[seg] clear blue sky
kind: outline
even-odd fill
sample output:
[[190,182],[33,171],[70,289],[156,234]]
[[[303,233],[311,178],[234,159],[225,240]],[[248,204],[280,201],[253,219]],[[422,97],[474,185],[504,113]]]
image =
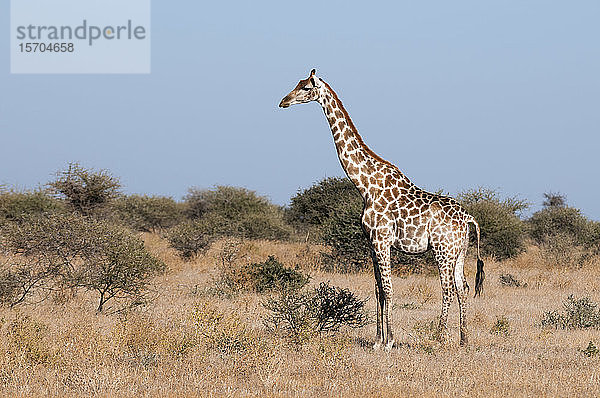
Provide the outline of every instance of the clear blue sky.
[[416,184],[428,190],[443,189],[451,193],[479,186],[497,189],[504,195],[524,197],[540,207],[543,192],[559,191],[567,195],[569,203],[600,221],[600,192],[598,159],[600,144],[600,1],[490,1],[310,2],[203,2],[154,0],[152,6],[152,73],[148,75],[10,75],[9,70],[9,1],[0,4],[0,25],[4,34],[0,44],[0,183],[27,189],[46,183],[72,160],[86,167],[107,169],[120,178],[126,192],[168,195],[180,200],[190,186],[209,187],[219,184],[245,186],[284,205],[295,192],[326,176],[342,175],[326,120],[317,104],[299,105],[283,110],[276,107],[280,100],[312,68],[337,91],[367,144],[384,158],[396,164]]

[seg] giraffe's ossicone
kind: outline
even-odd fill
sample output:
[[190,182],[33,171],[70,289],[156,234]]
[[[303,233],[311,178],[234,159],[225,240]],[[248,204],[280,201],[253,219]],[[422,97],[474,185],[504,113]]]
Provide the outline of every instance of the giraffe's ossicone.
[[448,313],[454,291],[458,298],[460,313],[460,342],[463,346],[467,341],[466,303],[468,287],[464,274],[464,264],[469,242],[469,224],[474,224],[477,234],[477,271],[475,281],[475,295],[480,294],[485,276],[479,250],[479,227],[474,218],[465,211],[457,201],[449,197],[429,193],[414,185],[397,167],[381,158],[366,146],[337,95],[328,84],[318,77],[313,69],[308,78],[301,80],[293,90],[281,100],[279,107],[286,108],[291,105],[316,101],[320,104],[329,123],[341,165],[362,196],[364,203],[362,223],[365,234],[371,243],[373,257],[377,306],[377,339],[375,346],[390,350],[394,343],[391,321],[390,307],[393,293],[389,250],[393,246],[407,253],[422,253],[431,248],[438,264],[442,291],[442,308],[439,327],[442,341],[448,341],[447,321]]

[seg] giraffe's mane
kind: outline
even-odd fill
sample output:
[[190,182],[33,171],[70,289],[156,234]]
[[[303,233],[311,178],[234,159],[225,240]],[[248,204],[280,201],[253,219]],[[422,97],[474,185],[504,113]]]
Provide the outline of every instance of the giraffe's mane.
[[358,132],[358,131],[349,115],[342,102],[339,98],[337,94],[331,87],[328,83],[321,79],[321,80],[329,91],[332,93],[334,99],[337,103],[347,121],[350,128],[355,134],[356,138],[358,142],[364,149],[367,153],[377,161],[385,164],[395,169],[400,172],[397,166],[386,160],[382,158],[378,155],[372,150],[368,147]]

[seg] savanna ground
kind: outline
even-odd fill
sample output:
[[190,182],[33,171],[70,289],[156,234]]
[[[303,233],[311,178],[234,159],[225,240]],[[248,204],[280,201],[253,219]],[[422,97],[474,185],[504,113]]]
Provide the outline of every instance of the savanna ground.
[[[336,334],[310,338],[302,347],[266,329],[263,320],[267,311],[262,305],[266,296],[244,292],[231,296],[214,293],[223,241],[215,243],[208,252],[184,263],[158,234],[143,235],[148,249],[167,263],[168,271],[154,281],[155,299],[149,304],[126,312],[95,314],[95,297],[79,294],[73,298],[57,297],[53,301],[0,310],[0,391],[3,396],[262,396],[375,396],[600,396],[600,357],[582,354],[589,342],[600,343],[600,333],[597,329],[567,330],[540,327],[544,312],[560,308],[567,295],[588,296],[595,302],[600,301],[600,264],[582,268],[561,269],[542,267],[534,248],[514,259],[502,262],[486,261],[486,279],[482,296],[469,301],[470,346],[458,347],[458,316],[456,300],[452,305],[449,322],[452,343],[444,347],[434,339],[441,294],[437,273],[394,277],[394,304],[392,309],[396,346],[390,353],[372,350],[375,333],[374,323],[359,329],[344,329]],[[375,312],[372,273],[346,274],[320,272],[317,267],[319,246],[246,240],[239,253],[238,261],[263,261],[272,254],[287,266],[298,265],[311,276],[311,286],[326,280],[368,299],[367,308]],[[528,286],[509,287],[499,284],[499,276],[508,272]],[[468,280],[473,287],[475,263],[471,258],[465,267]]]

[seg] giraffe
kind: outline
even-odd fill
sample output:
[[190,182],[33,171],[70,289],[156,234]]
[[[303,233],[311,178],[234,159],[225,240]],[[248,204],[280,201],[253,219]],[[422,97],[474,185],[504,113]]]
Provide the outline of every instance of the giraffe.
[[279,107],[286,108],[291,105],[315,101],[320,104],[328,121],[342,168],[358,190],[364,201],[361,223],[364,232],[371,244],[373,258],[377,307],[377,336],[374,348],[382,348],[389,351],[394,345],[390,308],[393,294],[390,260],[390,250],[393,246],[407,253],[417,254],[432,249],[438,266],[442,291],[442,308],[439,323],[440,339],[445,345],[449,339],[447,323],[448,311],[455,291],[459,303],[460,325],[460,345],[466,345],[468,341],[466,312],[468,285],[464,275],[464,263],[469,242],[469,223],[475,226],[477,238],[477,271],[475,281],[475,296],[480,295],[485,274],[479,248],[480,232],[478,222],[452,198],[426,192],[415,185],[394,165],[378,156],[365,144],[337,95],[327,83],[317,76],[314,68],[308,78],[301,80],[293,90],[281,100]]

